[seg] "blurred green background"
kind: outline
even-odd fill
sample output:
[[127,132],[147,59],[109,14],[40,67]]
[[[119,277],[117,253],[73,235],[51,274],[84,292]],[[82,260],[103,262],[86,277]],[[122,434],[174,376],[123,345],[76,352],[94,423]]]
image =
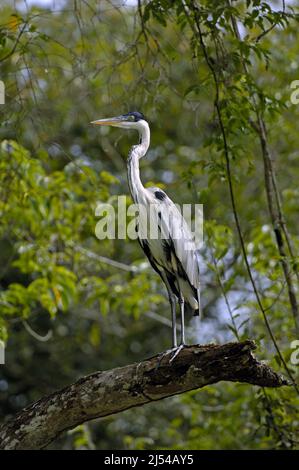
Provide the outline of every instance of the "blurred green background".
[[[144,112],[151,126],[151,147],[141,166],[143,183],[162,187],[176,203],[204,203],[204,245],[201,251],[203,319],[200,326],[187,318],[187,340],[191,343],[223,342],[250,338],[258,342],[258,357],[266,360],[278,371],[286,373],[267,330],[249,279],[240,247],[231,204],[223,140],[214,105],[216,84],[179,1],[159,1],[20,1],[1,2],[0,39],[0,78],[5,84],[6,105],[1,105],[0,202],[0,335],[6,344],[6,364],[0,366],[0,399],[1,421],[6,419],[31,402],[95,370],[107,369],[138,361],[171,347],[170,311],[164,286],[147,262],[137,242],[129,240],[99,241],[95,236],[95,206],[100,202],[117,203],[116,195],[129,195],[126,177],[126,155],[138,136],[122,130],[93,128],[88,122],[134,110]],[[253,117],[252,100],[254,96],[267,126],[268,140],[274,156],[280,197],[295,256],[289,259],[296,295],[298,291],[296,272],[298,260],[299,160],[298,105],[291,103],[291,82],[299,78],[298,3],[278,2],[236,1],[231,8],[226,0],[197,2],[201,9],[207,53],[221,79],[220,100],[229,145],[231,174],[242,231],[252,272],[280,351],[294,378],[298,375],[298,367],[290,362],[292,340],[298,339],[266,200],[263,160],[258,136],[251,125]],[[292,387],[276,390],[263,390],[247,385],[222,383],[80,426],[48,446],[52,449],[265,449],[298,447],[298,396]],[[236,15],[242,39],[234,37],[230,15]],[[246,59],[248,74],[241,68]]]

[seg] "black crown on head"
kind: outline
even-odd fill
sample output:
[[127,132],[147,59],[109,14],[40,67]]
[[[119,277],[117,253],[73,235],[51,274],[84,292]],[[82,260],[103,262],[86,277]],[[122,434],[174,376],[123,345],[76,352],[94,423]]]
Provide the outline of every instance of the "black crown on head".
[[133,119],[134,117],[134,122],[137,122],[141,120],[146,120],[145,116],[140,112],[136,111],[131,111],[124,115],[124,116],[128,117],[126,116],[132,116]]

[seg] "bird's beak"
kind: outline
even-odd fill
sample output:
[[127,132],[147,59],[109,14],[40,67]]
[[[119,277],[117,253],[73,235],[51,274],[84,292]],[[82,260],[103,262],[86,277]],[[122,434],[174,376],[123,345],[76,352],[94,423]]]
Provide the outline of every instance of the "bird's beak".
[[109,126],[113,126],[118,127],[121,123],[125,121],[125,118],[122,116],[118,116],[116,117],[111,118],[96,120],[91,122],[91,124],[96,125]]

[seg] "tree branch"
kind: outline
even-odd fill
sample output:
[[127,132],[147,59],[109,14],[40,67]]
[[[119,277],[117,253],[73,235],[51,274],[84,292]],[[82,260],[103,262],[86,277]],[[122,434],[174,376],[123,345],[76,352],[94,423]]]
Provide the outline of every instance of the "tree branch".
[[[200,45],[207,65],[211,72],[215,87],[215,99],[214,104],[222,137],[229,192],[234,218],[244,260],[248,275],[251,284],[266,327],[274,346],[288,376],[291,380],[298,394],[299,390],[293,378],[293,375],[284,358],[280,350],[273,332],[256,283],[254,279],[246,249],[236,202],[235,190],[233,184],[231,168],[229,147],[225,128],[221,110],[221,104],[219,99],[220,93],[220,81],[215,66],[208,53],[201,28],[201,17],[199,9],[196,2],[192,1],[187,9],[185,2],[183,4],[184,11],[189,25]],[[193,22],[190,16],[189,9],[193,16]],[[246,63],[244,71],[247,72]]]
[[[281,199],[277,185],[276,178],[276,173],[270,148],[267,136],[267,129],[265,121],[259,109],[256,95],[252,93],[252,97],[253,108],[256,115],[257,121],[253,127],[259,137],[262,153],[264,165],[264,174],[266,193],[269,212],[275,236],[281,263],[288,290],[289,298],[295,325],[296,331],[299,332],[299,309],[296,296],[296,290],[291,275],[291,270],[293,269],[299,283],[299,274],[296,265],[292,241],[284,218]],[[231,19],[234,32],[236,38],[241,41],[238,25],[235,17],[231,13]],[[241,51],[241,61],[245,74],[249,74],[247,65]],[[284,245],[284,237],[292,263],[292,269],[291,268]],[[263,33],[267,34],[277,24],[275,24]],[[285,15],[285,6],[283,1],[283,12]],[[230,0],[228,0],[228,5],[231,6]]]
[[234,382],[239,382],[266,387],[278,387],[289,384],[283,377],[276,373],[267,365],[256,360],[252,353],[256,347],[253,341],[248,340],[240,343],[229,343],[222,345],[187,346],[170,362],[170,355],[158,355],[141,362],[102,372],[96,372],[80,379],[75,383],[39,400],[19,412],[14,419],[0,427],[0,449],[40,449],[46,446],[64,431],[72,428],[86,421],[116,413],[121,411],[209,385],[224,380]]

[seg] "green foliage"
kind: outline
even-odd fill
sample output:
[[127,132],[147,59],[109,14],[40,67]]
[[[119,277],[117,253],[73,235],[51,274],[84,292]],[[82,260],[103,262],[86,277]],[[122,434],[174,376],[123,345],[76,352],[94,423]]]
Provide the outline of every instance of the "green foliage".
[[[122,240],[97,240],[94,232],[97,221],[94,210],[99,202],[110,202],[116,207],[116,195],[128,194],[125,160],[130,144],[136,143],[136,136],[113,129],[93,129],[89,121],[139,108],[151,122],[152,142],[147,158],[140,163],[144,184],[161,186],[177,203],[203,203],[205,219],[202,265],[204,319],[199,334],[190,326],[188,341],[224,341],[249,337],[258,341],[258,354],[285,374],[284,359],[296,380],[299,366],[290,364],[291,342],[297,337],[282,263],[267,204],[263,158],[257,126],[257,116],[265,122],[268,142],[275,159],[276,178],[286,226],[290,234],[294,257],[285,245],[289,274],[298,295],[297,277],[299,240],[298,219],[298,107],[290,102],[291,82],[298,79],[298,8],[251,0],[234,2],[225,0],[183,1],[153,0],[129,7],[91,0],[75,4],[69,0],[58,12],[42,6],[16,7],[12,3],[2,7],[0,30],[0,77],[6,88],[6,106],[1,106],[0,195],[0,333],[6,344],[7,365],[1,366],[0,401],[2,415],[13,413],[35,399],[93,370],[109,368],[136,361],[169,347],[169,309],[163,285],[144,258],[137,242]],[[276,391],[224,383],[79,427],[53,444],[51,448],[200,449],[265,449],[298,447],[298,396],[292,387]],[[234,211],[238,216],[251,272],[281,354],[275,349],[248,275]],[[231,205],[230,184],[235,197],[235,209]]]
[[[77,167],[71,162],[62,169],[47,173],[40,161],[14,141],[3,141],[1,155],[1,186],[3,191],[1,199],[1,234],[4,239],[9,239],[11,247],[11,269],[15,268],[26,277],[25,285],[13,282],[0,293],[3,319],[7,316],[26,319],[34,312],[45,310],[54,318],[59,311],[68,311],[79,299],[77,288],[80,272],[76,270],[74,247],[87,237],[92,236],[94,225],[94,212],[98,198],[105,198],[109,195],[108,187],[117,180],[106,171],[102,171],[99,176],[91,169],[84,165]],[[98,187],[95,193],[91,180]]]

